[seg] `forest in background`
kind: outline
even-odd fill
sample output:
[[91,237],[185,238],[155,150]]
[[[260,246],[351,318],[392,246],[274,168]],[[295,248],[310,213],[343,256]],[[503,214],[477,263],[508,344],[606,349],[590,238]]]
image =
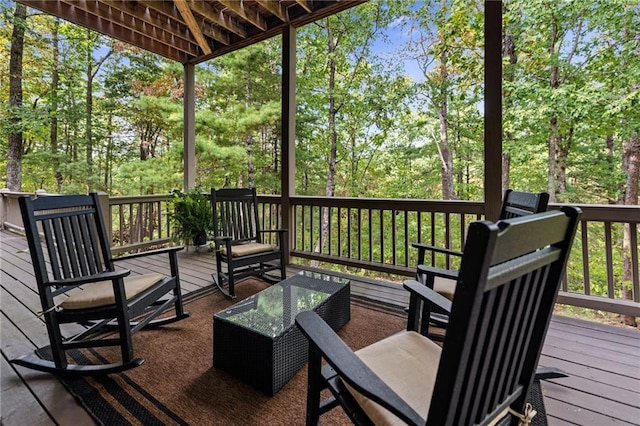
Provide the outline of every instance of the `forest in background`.
[[[298,29],[296,179],[296,194],[305,195],[479,200],[483,198],[483,3],[458,0],[419,1],[375,0]],[[8,189],[67,193],[101,190],[113,195],[165,193],[182,186],[182,66],[12,2],[2,2],[2,38],[0,137],[0,171]],[[638,111],[640,76],[640,3],[636,1],[586,0],[582,1],[510,0],[504,2],[504,186],[533,191],[547,190],[558,202],[637,204],[640,118]],[[281,42],[280,36],[202,64],[196,67],[196,128],[197,184],[202,187],[255,186],[259,193],[279,193]],[[18,84],[21,89],[20,101],[9,93]],[[21,54],[21,73],[10,70]]]
[[[483,97],[484,13],[482,0],[371,0],[366,3],[297,29],[296,195],[393,198],[482,200],[483,196]],[[10,190],[80,193],[104,191],[111,195],[166,194],[183,186],[183,66],[10,1],[1,1],[0,122],[0,177]],[[550,192],[551,202],[638,205],[640,150],[640,0],[505,0],[503,14],[503,188]],[[276,37],[196,66],[196,184],[202,189],[253,185],[262,194],[280,194],[281,38]],[[631,299],[630,225],[612,227],[615,292]],[[568,269],[569,289],[607,295],[607,271],[604,264],[596,264],[586,282],[579,264]],[[606,249],[599,225],[589,223],[589,252],[592,259],[604,259]],[[321,252],[322,239],[316,235],[315,250]],[[581,241],[577,239],[573,249],[580,250]],[[328,221],[324,210],[323,232]]]

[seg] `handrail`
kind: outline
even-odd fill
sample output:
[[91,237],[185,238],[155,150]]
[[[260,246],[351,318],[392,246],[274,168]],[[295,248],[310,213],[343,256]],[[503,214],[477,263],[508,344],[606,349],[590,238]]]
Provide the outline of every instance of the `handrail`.
[[[465,234],[469,223],[483,217],[484,203],[475,201],[443,201],[437,200],[294,196],[291,200],[293,215],[289,235],[291,243],[291,255],[297,263],[315,266],[322,263],[330,267],[341,266],[356,274],[367,276],[378,276],[383,273],[387,279],[397,281],[414,275],[417,252],[411,245],[415,241],[460,250],[464,247]],[[562,288],[557,299],[559,303],[640,317],[640,275],[638,271],[638,224],[640,220],[640,206],[606,205],[581,205],[583,213]],[[133,251],[168,243],[171,238],[167,207],[168,194],[108,197],[108,209],[114,253]],[[18,193],[0,190],[0,223],[3,228],[19,231],[22,227],[17,200],[19,196],[31,193]],[[281,226],[281,198],[277,195],[258,195],[263,229],[273,229]],[[631,272],[628,287],[634,300],[624,299],[621,294],[624,252]],[[435,266],[454,268],[458,266],[456,259],[435,254],[427,261]],[[621,247],[626,226],[629,247]],[[563,204],[551,204],[550,209],[559,209]],[[324,221],[327,231],[322,233]]]

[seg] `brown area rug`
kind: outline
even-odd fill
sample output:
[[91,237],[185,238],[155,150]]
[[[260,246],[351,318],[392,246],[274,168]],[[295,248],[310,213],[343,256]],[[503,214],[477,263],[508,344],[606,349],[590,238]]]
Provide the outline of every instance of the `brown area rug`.
[[[303,367],[274,397],[269,397],[227,373],[213,368],[213,314],[233,304],[215,289],[208,289],[186,297],[185,307],[191,314],[190,318],[161,328],[142,331],[134,336],[135,355],[146,359],[142,366],[119,374],[98,378],[59,378],[100,425],[114,425],[304,425],[307,375],[307,366]],[[404,313],[365,303],[352,298],[351,319],[338,333],[352,349],[357,350],[403,329],[407,325]],[[77,363],[119,361],[119,352],[113,348],[104,348],[97,351],[74,351],[73,357]],[[536,381],[528,398],[538,412],[531,426],[546,426],[546,415],[540,385]],[[267,287],[265,282],[255,279],[246,279],[236,286],[237,302]],[[338,408],[321,416],[323,426],[351,424],[346,415]]]
[[[304,425],[307,372],[305,365],[274,397],[269,397],[225,372],[216,370],[213,366],[213,314],[234,303],[226,299],[216,290],[208,290],[187,298],[185,306],[192,316],[182,321],[156,329],[141,331],[134,336],[135,355],[146,359],[142,366],[120,374],[99,378],[61,378],[63,383],[99,423],[107,425],[124,425],[129,424],[152,425],[158,424],[203,425]],[[351,320],[338,332],[347,344],[355,350],[397,332],[406,326],[406,318],[400,314],[366,307],[354,301],[352,305]],[[117,349],[105,348],[98,351],[85,351],[74,354],[77,362],[115,360],[119,358]],[[257,279],[247,279],[236,286],[237,302],[265,288],[269,285]],[[348,419],[341,410],[337,409],[321,417],[324,425],[349,424]]]

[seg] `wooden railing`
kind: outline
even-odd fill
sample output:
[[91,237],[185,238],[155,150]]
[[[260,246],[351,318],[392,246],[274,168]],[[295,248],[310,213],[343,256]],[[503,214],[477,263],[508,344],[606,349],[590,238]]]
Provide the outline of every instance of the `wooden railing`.
[[[331,269],[342,268],[361,276],[380,277],[397,282],[414,275],[417,253],[410,244],[419,241],[433,245],[462,250],[468,223],[483,217],[484,205],[480,202],[397,199],[334,198],[296,196],[291,198],[292,212],[290,235],[291,256],[300,264],[312,264]],[[640,317],[640,283],[638,263],[638,224],[640,220],[640,206],[596,205],[579,205],[583,213],[558,302],[565,304]],[[160,195],[107,198],[105,216],[111,219],[112,250],[116,253],[142,249],[170,242],[171,232],[168,221],[167,195]],[[281,227],[282,217],[280,196],[262,194],[259,198],[263,230]],[[6,192],[2,193],[1,215],[3,228],[21,229],[21,221],[17,206],[17,197],[24,194]],[[441,256],[434,256],[428,259],[432,265],[449,268],[458,268],[458,259]],[[623,282],[623,264],[626,257],[631,276]],[[623,297],[623,286],[627,287],[633,299],[629,301]],[[625,226],[628,230],[628,247],[622,244]],[[560,208],[559,204],[549,208]]]
[[[291,236],[291,255],[303,260],[324,263],[326,267],[342,265],[361,275],[388,274],[387,278],[414,276],[418,252],[410,246],[414,242],[422,242],[437,246],[460,250],[464,247],[465,233],[469,223],[483,217],[484,205],[480,202],[394,199],[329,198],[324,197],[292,197],[294,231]],[[638,254],[638,224],[640,220],[640,206],[602,205],[578,205],[583,212],[564,280],[558,298],[559,303],[640,317],[640,282]],[[431,265],[448,268],[459,268],[459,259],[441,255],[433,255],[427,260]],[[279,197],[260,196],[260,200],[266,204],[279,205]],[[623,280],[624,262],[628,262],[630,276]],[[623,287],[627,287],[633,299],[628,300],[623,297]],[[627,246],[622,246],[626,226],[628,237]],[[559,209],[561,204],[552,204],[549,209]]]
[[129,196],[109,197],[108,200],[111,229],[112,253],[119,253],[135,251],[164,244],[171,241],[169,218],[167,214],[169,210],[167,205],[168,195],[143,195],[141,196]]

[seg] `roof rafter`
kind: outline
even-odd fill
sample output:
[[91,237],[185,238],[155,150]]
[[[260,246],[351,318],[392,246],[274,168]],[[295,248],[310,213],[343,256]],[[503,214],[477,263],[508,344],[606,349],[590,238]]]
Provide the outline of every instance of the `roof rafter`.
[[15,0],[23,4],[142,49],[185,64],[197,64],[281,34],[287,25],[298,27],[365,2],[365,0],[168,0]]
[[297,3],[304,8],[307,12],[311,13],[313,12],[313,8],[311,4],[312,2],[312,0],[296,0],[296,4]]
[[256,27],[263,31],[267,31],[267,25],[265,20],[259,13],[254,10],[245,7],[245,2],[242,0],[219,0],[219,4],[223,5],[239,15],[241,17],[252,24]]
[[281,2],[277,0],[256,0],[258,4],[259,4],[281,20],[283,22],[287,22],[288,20],[286,9],[283,7]]
[[174,0],[174,3],[185,21],[187,25],[198,42],[204,54],[211,54],[212,50],[208,42],[205,38],[200,27],[195,19],[187,1],[185,0]]

